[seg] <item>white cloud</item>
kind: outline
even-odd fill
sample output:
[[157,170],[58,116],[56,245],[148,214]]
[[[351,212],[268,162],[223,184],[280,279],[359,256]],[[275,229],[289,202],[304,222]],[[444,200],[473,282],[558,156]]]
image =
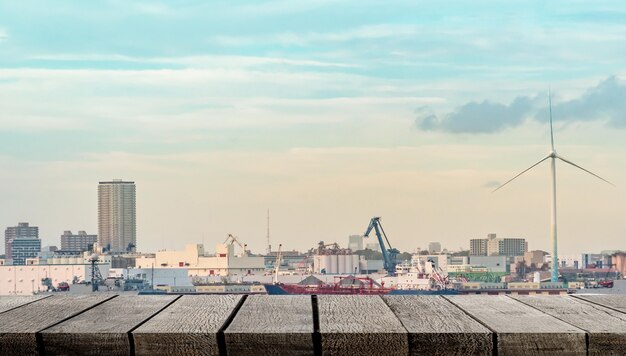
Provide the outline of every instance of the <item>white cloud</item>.
[[8,39],[8,35],[6,31],[7,30],[5,30],[1,28],[0,29],[0,42],[4,41]]

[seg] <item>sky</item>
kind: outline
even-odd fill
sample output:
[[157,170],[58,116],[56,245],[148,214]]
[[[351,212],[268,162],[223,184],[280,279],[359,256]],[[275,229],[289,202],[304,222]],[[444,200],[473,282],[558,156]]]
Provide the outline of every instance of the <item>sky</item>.
[[59,245],[63,230],[97,232],[97,182],[118,178],[137,182],[137,244],[139,250],[180,249],[187,243],[205,243],[209,251],[232,232],[257,253],[266,250],[266,211],[270,209],[270,236],[273,248],[308,250],[321,240],[346,245],[350,234],[363,234],[372,216],[380,216],[392,245],[405,252],[427,247],[429,241],[440,241],[448,250],[469,249],[469,239],[496,233],[501,237],[525,237],[531,249],[550,249],[550,163],[545,162],[494,194],[495,188],[549,153],[548,95],[551,91],[557,153],[614,183],[615,188],[567,164],[557,163],[559,247],[561,253],[597,252],[609,249],[626,249],[626,3],[621,1],[447,1],[249,1],[227,2],[189,1],[0,1],[0,227],[27,221],[39,227],[43,245]]

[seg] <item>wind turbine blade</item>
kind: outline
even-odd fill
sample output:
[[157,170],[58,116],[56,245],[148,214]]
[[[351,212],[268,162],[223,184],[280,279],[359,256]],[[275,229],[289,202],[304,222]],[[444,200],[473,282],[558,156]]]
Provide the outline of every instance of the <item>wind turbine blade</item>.
[[493,193],[497,191],[520,176],[533,168],[552,156],[549,155],[539,161],[509,180],[503,184],[501,185],[493,191],[491,192]]
[[614,184],[609,181],[590,171],[570,161],[565,159],[562,157],[558,155],[556,157],[564,162],[569,164],[586,172],[607,183],[613,186],[615,186]]
[[552,152],[556,151],[555,150],[554,145],[553,123],[552,115],[551,98],[551,90],[549,90],[549,108],[550,126],[551,140],[551,144]]

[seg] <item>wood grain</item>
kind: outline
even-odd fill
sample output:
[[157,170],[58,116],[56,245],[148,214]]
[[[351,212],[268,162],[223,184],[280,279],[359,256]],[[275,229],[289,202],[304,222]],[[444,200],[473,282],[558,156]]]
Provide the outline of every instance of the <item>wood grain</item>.
[[114,296],[108,295],[96,295],[62,296],[55,295],[5,312],[0,315],[0,350],[2,355],[33,355],[37,354],[37,350],[36,333],[52,325],[86,310]]
[[4,296],[0,297],[0,313],[2,313],[21,306],[51,296],[49,295],[38,295],[34,296]]
[[503,296],[459,295],[445,297],[492,330],[497,333],[496,338],[498,355],[521,355],[525,354],[542,355],[586,355],[585,331],[575,327],[511,298]]
[[135,342],[135,351],[137,355],[218,355],[217,333],[243,296],[237,295],[185,295],[131,333]]
[[383,299],[402,323],[409,333],[409,350],[411,355],[491,355],[493,346],[491,331],[483,326],[447,300],[439,296],[383,296]]
[[621,312],[626,313],[626,295],[622,294],[618,295],[592,295],[578,294],[573,297],[588,301],[593,303],[602,305],[609,308],[621,311]]
[[405,355],[409,354],[407,331],[391,310],[379,296],[335,295],[318,295],[319,319],[323,353],[335,355],[370,355],[374,354],[387,355]]
[[607,308],[578,299],[567,296],[515,296],[513,298],[577,327],[586,331],[589,336],[588,355],[623,355],[626,348],[626,315]]
[[46,353],[57,355],[131,355],[131,348],[128,332],[147,319],[151,317],[174,300],[177,296],[147,295],[123,295],[112,299],[58,325],[42,331],[42,335]]
[[314,350],[312,337],[314,330],[311,296],[300,295],[269,296],[265,295],[253,295],[248,297],[224,333],[228,352],[233,355],[313,355]]

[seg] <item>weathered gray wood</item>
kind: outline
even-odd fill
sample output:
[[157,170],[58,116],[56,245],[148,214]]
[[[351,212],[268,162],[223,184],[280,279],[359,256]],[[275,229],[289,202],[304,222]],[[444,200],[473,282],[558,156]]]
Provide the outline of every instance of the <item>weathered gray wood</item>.
[[313,337],[314,328],[311,296],[301,295],[273,296],[259,295],[254,295],[248,297],[225,332],[225,337],[228,353],[234,355],[313,355],[314,351],[313,342]]
[[447,300],[439,296],[383,296],[383,299],[402,323],[409,333],[409,350],[411,355],[491,355],[493,347],[491,331],[483,326]]
[[185,295],[135,330],[131,333],[134,339],[136,355],[219,355],[217,333],[230,315],[242,297],[238,295]]
[[567,296],[515,296],[514,298],[543,312],[566,322],[588,332],[589,337],[588,352],[589,355],[623,355],[626,349],[626,315],[607,308],[574,298]]
[[77,316],[41,332],[46,353],[57,355],[131,355],[130,342],[128,332],[155,314],[174,300],[177,296],[147,295],[123,295],[112,299]]
[[622,294],[614,295],[609,294],[601,295],[595,295],[577,294],[573,297],[586,300],[593,303],[602,305],[609,308],[621,311],[621,312],[626,313],[626,295]]
[[324,354],[341,355],[405,355],[409,353],[407,331],[391,310],[379,296],[337,295],[319,295],[318,300],[319,319],[322,344],[322,350]]
[[91,295],[69,296],[60,296],[55,295],[20,307],[0,314],[0,350],[2,355],[33,355],[37,354],[36,333],[67,318],[82,312],[114,296],[110,295]]
[[2,313],[21,306],[51,296],[49,295],[35,295],[31,296],[4,296],[0,297],[0,313]]
[[498,355],[522,355],[526,354],[541,355],[586,355],[585,331],[577,328],[540,311],[508,297],[503,296],[459,295],[445,297],[495,332],[497,340]]

